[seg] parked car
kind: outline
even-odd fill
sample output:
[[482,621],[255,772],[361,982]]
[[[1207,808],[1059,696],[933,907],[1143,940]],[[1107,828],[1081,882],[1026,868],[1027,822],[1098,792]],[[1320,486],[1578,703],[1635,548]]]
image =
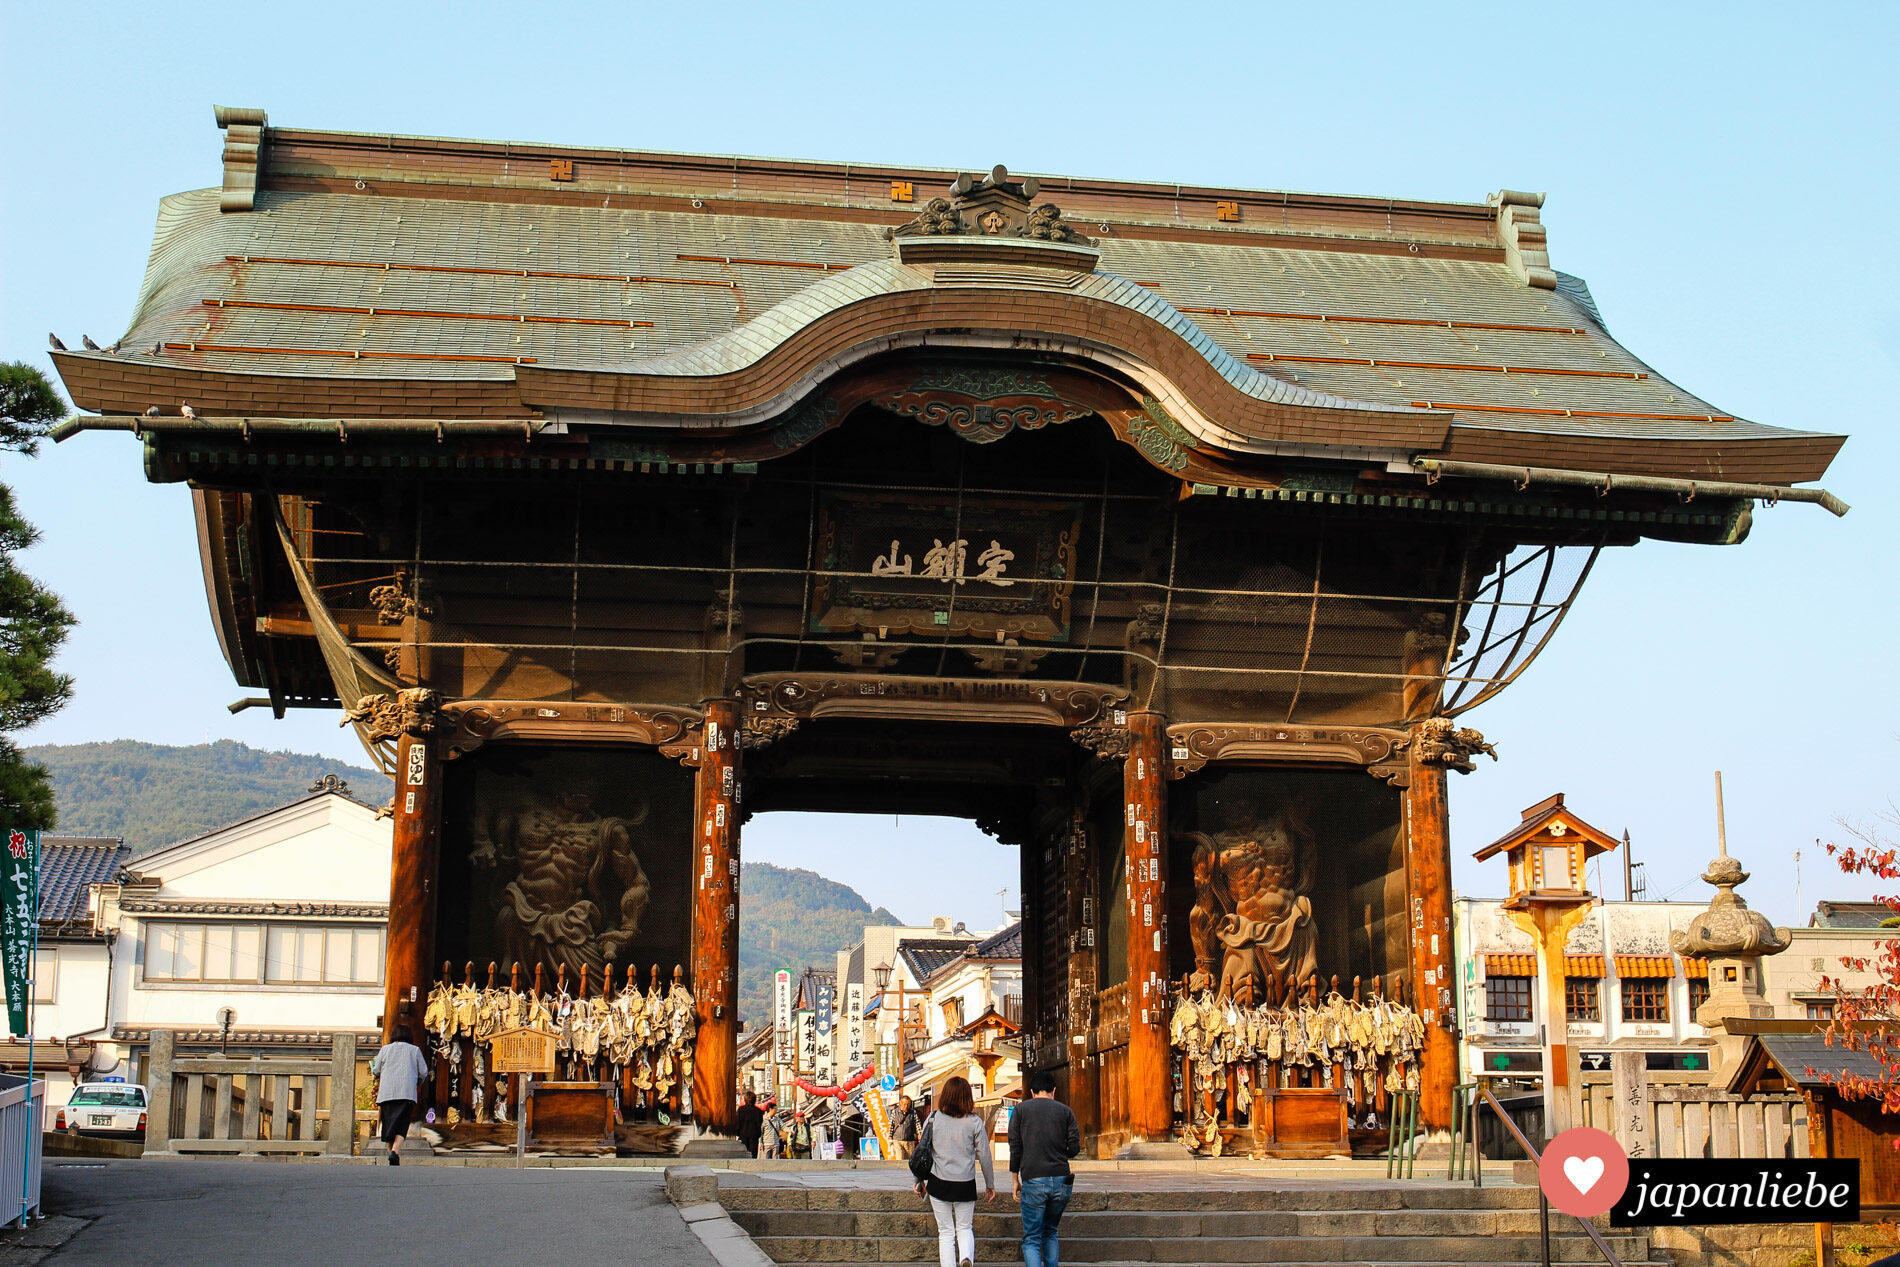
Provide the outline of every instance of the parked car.
[[86,1082],[75,1087],[66,1106],[58,1110],[53,1129],[62,1133],[133,1139],[143,1139],[147,1124],[147,1095],[145,1087],[121,1082]]

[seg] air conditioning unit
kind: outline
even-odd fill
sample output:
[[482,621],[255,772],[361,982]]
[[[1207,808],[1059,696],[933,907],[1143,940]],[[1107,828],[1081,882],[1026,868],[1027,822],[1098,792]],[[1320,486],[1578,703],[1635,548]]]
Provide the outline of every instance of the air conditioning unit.
[[941,935],[948,936],[953,931],[953,922],[951,918],[946,916],[939,916],[932,919],[932,927],[935,932]]

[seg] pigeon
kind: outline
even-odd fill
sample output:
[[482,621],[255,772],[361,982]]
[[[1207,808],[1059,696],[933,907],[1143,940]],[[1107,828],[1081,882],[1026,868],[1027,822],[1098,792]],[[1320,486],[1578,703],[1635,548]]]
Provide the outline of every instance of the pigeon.
[[162,356],[163,347],[162,342],[155,342],[150,350],[149,356],[157,357]]
[[181,401],[180,406],[180,411],[183,416],[188,419],[194,419],[198,416],[192,406],[185,402]]
[[124,340],[121,338],[104,349],[109,355],[118,355],[123,345]]
[[159,416],[160,410],[156,405],[152,405],[144,412],[144,416],[148,417]]
[[91,351],[103,351],[103,349],[88,335],[82,333],[82,343],[85,349]]
[[66,345],[54,334],[49,333],[49,344],[52,349],[62,351],[67,350]]

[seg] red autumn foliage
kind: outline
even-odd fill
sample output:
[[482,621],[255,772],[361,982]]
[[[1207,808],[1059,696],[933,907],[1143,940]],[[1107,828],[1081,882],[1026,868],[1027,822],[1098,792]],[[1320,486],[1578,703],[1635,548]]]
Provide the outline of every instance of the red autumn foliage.
[[[1900,936],[1883,940],[1875,956],[1842,956],[1839,963],[1848,971],[1876,973],[1876,983],[1851,991],[1839,979],[1823,976],[1819,988],[1834,993],[1834,1013],[1825,1033],[1827,1043],[1872,1054],[1884,1071],[1877,1077],[1822,1073],[1823,1081],[1834,1086],[1844,1098],[1871,1098],[1879,1100],[1885,1113],[1900,1113]],[[1842,822],[1842,826],[1858,843],[1824,845],[1845,873],[1900,881],[1900,810],[1891,806],[1872,823]],[[1881,895],[1874,897],[1900,917],[1900,895]]]

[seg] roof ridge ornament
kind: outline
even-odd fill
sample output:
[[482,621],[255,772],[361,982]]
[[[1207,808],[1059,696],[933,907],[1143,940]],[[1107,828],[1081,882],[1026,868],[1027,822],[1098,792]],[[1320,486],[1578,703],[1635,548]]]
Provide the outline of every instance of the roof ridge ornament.
[[1498,235],[1505,251],[1507,266],[1528,286],[1548,290],[1557,289],[1559,275],[1550,267],[1546,231],[1541,222],[1540,213],[1546,194],[1501,189],[1486,200],[1497,209]]
[[219,128],[225,132],[223,159],[223,185],[220,201],[220,212],[246,212],[254,210],[267,118],[264,109],[214,106],[214,117]]
[[1063,220],[1061,208],[1052,202],[1033,204],[1041,183],[1032,177],[1012,181],[1005,166],[998,164],[986,179],[961,173],[949,188],[949,196],[932,198],[912,221],[888,231],[889,237],[936,236],[970,236],[1018,238],[1094,247],[1095,241],[1075,231]]

